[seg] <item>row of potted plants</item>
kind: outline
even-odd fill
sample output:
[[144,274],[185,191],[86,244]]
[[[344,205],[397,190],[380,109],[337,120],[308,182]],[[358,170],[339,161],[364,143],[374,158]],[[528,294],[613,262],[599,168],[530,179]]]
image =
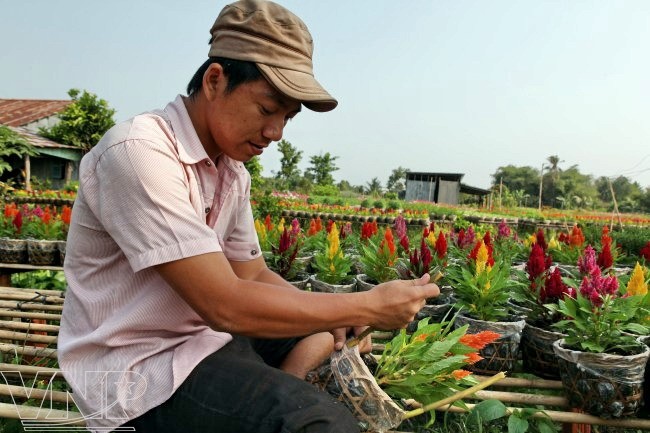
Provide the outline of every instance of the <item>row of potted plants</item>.
[[[476,233],[472,227],[457,232],[433,225],[425,228],[420,232],[408,231],[403,218],[398,217],[392,227],[379,228],[376,223],[364,223],[356,236],[350,223],[340,228],[331,221],[324,225],[318,220],[312,220],[304,233],[296,219],[289,230],[282,220],[276,227],[269,219],[257,222],[258,233],[268,251],[269,264],[272,268],[282,259],[286,269],[301,256],[300,250],[311,252],[312,290],[342,291],[363,290],[390,279],[419,277],[424,273],[442,271],[448,307],[460,312],[455,322],[473,332],[488,330],[500,334],[500,338],[482,349],[482,360],[472,365],[473,371],[483,373],[512,370],[519,356],[520,342],[526,368],[542,377],[556,377],[560,372],[572,404],[596,415],[616,417],[634,414],[640,406],[645,365],[649,352],[636,338],[647,334],[650,300],[647,295],[648,269],[643,265],[647,257],[641,256],[633,271],[617,269],[616,262],[620,255],[605,225],[599,245],[587,245],[578,225],[569,231],[552,233],[548,242],[543,230],[521,239],[504,223],[494,232]],[[584,374],[585,353],[587,359],[606,357]],[[622,390],[620,377],[624,372],[633,374]],[[638,359],[638,368],[630,368],[628,356]],[[602,367],[614,364],[615,377],[609,377],[610,369]],[[274,249],[276,237],[283,240],[279,248]],[[523,258],[524,263],[518,267],[512,265]]]
[[4,205],[3,212],[0,216],[0,263],[11,264],[29,264],[41,266],[62,264],[65,254],[65,244],[71,216],[71,207],[66,205],[60,209],[54,206],[45,206],[10,203]]

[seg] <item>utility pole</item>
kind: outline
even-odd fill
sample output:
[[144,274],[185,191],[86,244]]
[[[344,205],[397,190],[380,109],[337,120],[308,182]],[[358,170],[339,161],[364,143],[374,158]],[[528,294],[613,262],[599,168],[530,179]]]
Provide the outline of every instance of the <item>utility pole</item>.
[[543,171],[545,167],[545,166],[544,162],[541,167],[540,174],[539,194],[538,209],[540,212],[542,208],[542,200],[543,180]]

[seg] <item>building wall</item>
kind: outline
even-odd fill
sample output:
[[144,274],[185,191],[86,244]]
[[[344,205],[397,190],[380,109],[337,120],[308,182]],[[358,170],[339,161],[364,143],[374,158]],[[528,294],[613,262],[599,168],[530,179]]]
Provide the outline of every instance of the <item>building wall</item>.
[[437,182],[433,181],[407,180],[406,183],[406,189],[405,200],[409,201],[416,200],[427,201],[434,202],[434,196]]
[[460,182],[440,180],[440,184],[438,194],[438,203],[443,203],[453,205],[459,205],[460,187]]
[[[64,159],[52,157],[31,157],[30,169],[32,178],[36,177],[39,181],[49,180],[53,189],[59,189],[65,186],[65,170],[67,161]],[[73,170],[71,180],[75,181],[78,180],[78,164],[73,162]]]

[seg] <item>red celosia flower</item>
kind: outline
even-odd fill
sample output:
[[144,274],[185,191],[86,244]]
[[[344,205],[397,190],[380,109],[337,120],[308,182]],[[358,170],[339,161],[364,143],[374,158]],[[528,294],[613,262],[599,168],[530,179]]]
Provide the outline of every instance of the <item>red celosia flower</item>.
[[489,266],[494,266],[495,262],[493,256],[493,249],[494,248],[489,245],[484,243],[484,241],[480,240],[475,243],[475,244],[472,250],[468,256],[468,258],[474,261],[476,261],[479,248],[483,244],[485,245],[488,253],[488,257],[487,264]]
[[569,294],[568,287],[562,280],[561,274],[559,268],[556,267],[549,277],[546,280],[544,287],[540,292],[541,302],[546,303],[548,299],[554,302],[560,299]]
[[603,245],[601,251],[598,255],[597,262],[598,266],[603,270],[611,268],[613,265],[613,257],[611,251],[611,239],[610,242]]
[[642,247],[639,253],[639,255],[647,262],[645,263],[650,263],[650,241],[649,241],[644,245],[646,246]]
[[464,229],[461,228],[457,235],[456,240],[456,245],[460,247],[461,246],[463,245],[465,236],[465,232]]
[[544,233],[542,229],[539,229],[537,233],[536,234],[536,244],[540,246],[545,253],[547,249],[547,242],[546,244]]
[[326,232],[329,234],[331,231],[332,227],[334,223],[334,221],[330,219],[328,219],[326,226]]
[[558,241],[564,243],[568,245],[570,242],[570,236],[566,233],[565,232],[561,232],[558,237]]
[[483,349],[487,345],[493,342],[502,336],[501,335],[492,331],[483,331],[476,334],[467,334],[461,337],[459,341],[463,344],[469,347],[479,350]]
[[439,259],[442,259],[446,255],[448,247],[447,243],[446,238],[442,232],[441,230],[436,241],[435,246],[436,254]]
[[525,268],[528,274],[528,277],[531,282],[535,282],[538,277],[542,276],[551,265],[551,256],[546,256],[543,248],[537,243],[533,244],[533,245]]
[[16,213],[12,222],[16,229],[16,232],[20,234],[23,223],[22,212],[21,213],[20,211]]

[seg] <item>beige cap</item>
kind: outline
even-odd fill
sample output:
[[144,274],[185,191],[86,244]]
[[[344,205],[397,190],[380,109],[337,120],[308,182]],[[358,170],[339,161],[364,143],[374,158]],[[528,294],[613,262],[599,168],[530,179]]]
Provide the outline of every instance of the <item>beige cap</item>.
[[304,22],[294,14],[283,7],[270,1],[258,0],[241,0],[224,7],[210,30],[212,36],[209,56],[255,62],[266,79],[283,94],[293,99],[300,101],[308,108],[314,111],[325,112],[334,109],[338,103],[314,78],[312,59],[313,49],[313,40]]

